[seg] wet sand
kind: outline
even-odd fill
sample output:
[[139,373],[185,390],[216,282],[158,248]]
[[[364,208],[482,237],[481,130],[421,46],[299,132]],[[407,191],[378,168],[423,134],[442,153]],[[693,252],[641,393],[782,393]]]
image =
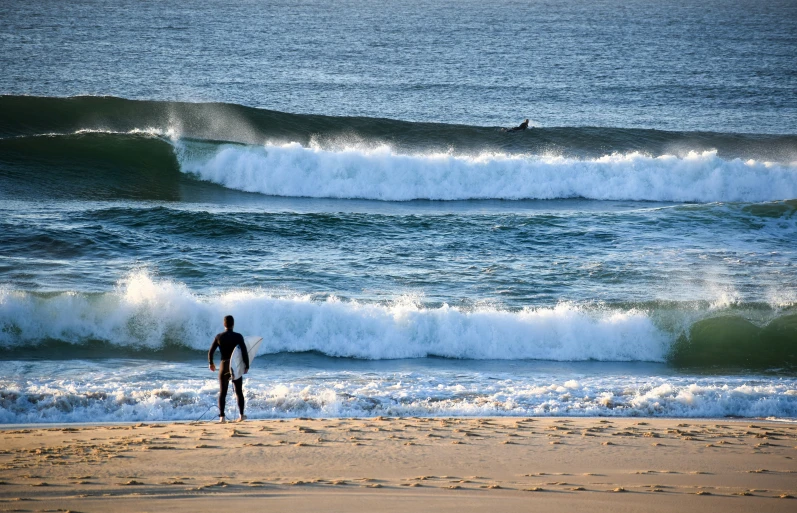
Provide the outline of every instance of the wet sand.
[[308,512],[329,511],[528,511],[533,507],[553,511],[697,511],[794,511],[797,506],[797,424],[760,421],[576,418],[432,418],[300,419],[230,423],[156,423],[129,425],[8,428],[0,432],[0,511],[66,510],[87,512],[212,511],[222,508]]

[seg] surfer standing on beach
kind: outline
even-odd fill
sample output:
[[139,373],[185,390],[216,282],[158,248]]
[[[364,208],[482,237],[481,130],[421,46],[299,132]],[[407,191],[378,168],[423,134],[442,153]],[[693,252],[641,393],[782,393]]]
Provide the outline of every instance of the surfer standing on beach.
[[[249,371],[249,358],[246,345],[242,335],[233,331],[234,319],[232,315],[224,316],[225,331],[216,335],[208,353],[209,369],[215,372],[214,355],[217,348],[220,350],[221,358],[219,373],[220,392],[218,397],[219,417],[220,424],[226,422],[225,415],[225,406],[229,383],[231,377],[230,360],[235,348],[239,346],[245,367],[244,374]],[[242,388],[243,382],[243,376],[232,380],[240,414],[239,422],[246,420],[244,413],[245,402]]]

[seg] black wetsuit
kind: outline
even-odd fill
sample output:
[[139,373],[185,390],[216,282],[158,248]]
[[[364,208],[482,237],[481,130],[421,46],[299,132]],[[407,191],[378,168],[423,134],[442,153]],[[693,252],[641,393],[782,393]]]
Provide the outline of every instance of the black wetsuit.
[[526,130],[528,127],[529,122],[527,121],[522,122],[519,126],[508,129],[506,130],[509,131],[519,131]]
[[[218,398],[219,416],[224,418],[225,414],[225,406],[229,383],[231,377],[230,366],[230,359],[236,346],[240,346],[242,357],[247,371],[249,367],[249,359],[244,337],[228,328],[226,331],[218,334],[215,338],[208,353],[208,361],[212,366],[214,354],[217,348],[221,351],[221,360],[219,368],[219,373],[220,393]],[[233,380],[234,391],[236,395],[240,413],[243,415],[245,403],[242,387],[242,381],[243,377]]]

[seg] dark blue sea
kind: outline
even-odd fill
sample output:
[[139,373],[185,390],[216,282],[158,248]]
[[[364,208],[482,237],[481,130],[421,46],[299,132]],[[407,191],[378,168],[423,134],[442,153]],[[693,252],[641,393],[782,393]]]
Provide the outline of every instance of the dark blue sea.
[[[213,418],[217,379],[207,368],[206,351],[227,313],[235,316],[238,332],[265,338],[245,383],[249,418],[293,417],[519,415],[797,418],[797,3],[787,0],[629,0],[181,1],[85,0],[24,2],[0,0],[0,388],[0,424]],[[528,117],[529,130],[506,131]]]

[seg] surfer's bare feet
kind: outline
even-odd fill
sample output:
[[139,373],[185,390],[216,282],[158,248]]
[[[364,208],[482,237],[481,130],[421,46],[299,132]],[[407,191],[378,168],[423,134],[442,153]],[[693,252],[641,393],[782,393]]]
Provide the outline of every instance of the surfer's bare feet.
[[219,417],[219,421],[217,422],[222,423],[226,423],[226,421],[225,417],[221,416],[223,417]]
[[244,415],[242,414],[238,420],[238,422],[242,422],[246,420],[247,419],[246,415]]

